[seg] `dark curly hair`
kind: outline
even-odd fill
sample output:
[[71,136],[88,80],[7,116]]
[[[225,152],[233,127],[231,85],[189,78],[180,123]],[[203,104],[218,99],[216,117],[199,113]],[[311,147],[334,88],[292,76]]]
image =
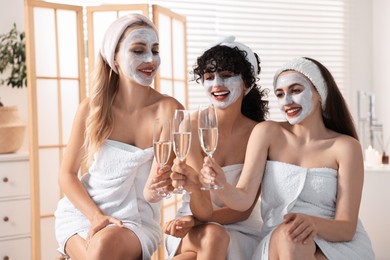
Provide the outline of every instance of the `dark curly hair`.
[[[207,50],[197,59],[197,63],[193,69],[194,79],[196,82],[203,81],[203,77],[205,73],[221,71],[230,71],[237,75],[241,75],[246,89],[253,87],[249,93],[244,97],[241,108],[241,113],[249,118],[258,122],[264,121],[268,114],[268,101],[264,99],[268,96],[268,90],[260,90],[256,83],[258,78],[253,75],[254,68],[250,62],[246,59],[247,53],[238,49],[237,47],[231,48],[227,46],[217,45]],[[258,72],[260,73],[261,69],[260,65],[260,61],[256,53],[255,55],[257,60]]]

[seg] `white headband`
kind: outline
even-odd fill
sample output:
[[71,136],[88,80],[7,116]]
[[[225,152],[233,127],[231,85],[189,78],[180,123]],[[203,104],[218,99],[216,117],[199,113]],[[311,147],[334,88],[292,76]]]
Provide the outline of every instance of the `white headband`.
[[156,28],[152,22],[146,17],[140,14],[133,13],[135,14],[129,14],[121,17],[114,21],[108,28],[106,32],[101,46],[100,53],[103,58],[108,64],[115,73],[118,73],[116,69],[114,61],[115,59],[115,51],[120,38],[126,29],[135,23],[139,22],[143,22],[149,25],[153,29],[158,33]]
[[302,74],[308,78],[316,89],[319,94],[321,98],[321,102],[322,110],[325,110],[328,90],[327,85],[322,75],[320,70],[316,64],[309,60],[301,57],[291,60],[293,61],[288,62],[278,69],[274,76],[274,80],[273,84],[275,89],[277,79],[282,72],[290,70],[296,71]]
[[[258,64],[257,58],[256,57],[253,51],[247,46],[239,42],[235,42],[235,36],[228,36],[222,38],[212,45],[209,49],[212,47],[219,45],[226,46],[232,48],[236,47],[241,51],[245,51],[247,54],[246,59],[250,62],[253,67],[254,71],[253,72],[253,76],[256,78],[259,73]],[[253,87],[254,86],[253,84],[250,88],[246,89],[245,94],[245,95],[248,94]]]

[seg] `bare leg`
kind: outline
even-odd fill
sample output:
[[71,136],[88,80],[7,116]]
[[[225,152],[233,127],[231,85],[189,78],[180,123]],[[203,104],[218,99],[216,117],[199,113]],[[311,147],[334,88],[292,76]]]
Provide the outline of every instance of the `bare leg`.
[[324,255],[320,248],[317,247],[315,255],[316,260],[327,260],[326,256]]
[[197,258],[197,254],[198,253],[194,252],[187,251],[173,257],[172,259],[177,260],[196,260]]
[[109,226],[96,233],[89,242],[88,247],[86,247],[86,241],[77,235],[72,237],[67,243],[66,248],[67,253],[71,258],[73,260],[89,259],[100,260],[106,259],[127,260],[132,260],[141,259],[142,255],[142,250],[140,242],[137,236],[131,231],[126,228],[123,228],[115,226]]
[[217,260],[225,260],[227,255],[227,251],[230,239],[229,236],[224,227],[218,225],[212,224],[206,224],[198,226],[191,229],[189,233],[184,237],[181,244],[177,255],[173,259],[177,260],[190,259],[200,259],[204,260],[208,259]]
[[86,244],[85,240],[78,235],[73,235],[67,242],[65,248],[66,253],[70,256],[72,260],[81,260],[86,259],[86,255],[87,251],[86,248]]
[[269,250],[269,258],[272,260],[276,260],[280,259],[287,260],[299,259],[316,260],[316,244],[312,239],[308,244],[304,244],[301,242],[294,242],[289,239],[287,235],[287,230],[290,224],[282,224],[278,227],[277,227],[271,236]]

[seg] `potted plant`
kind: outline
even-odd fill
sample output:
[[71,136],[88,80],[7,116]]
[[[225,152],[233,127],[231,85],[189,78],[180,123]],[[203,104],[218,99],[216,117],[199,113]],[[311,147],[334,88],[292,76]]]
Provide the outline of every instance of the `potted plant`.
[[[0,35],[0,85],[4,85],[19,88],[26,87],[26,68],[25,45],[25,32],[18,32],[15,22],[13,28],[7,33]],[[4,106],[0,101],[0,153],[12,153],[17,151],[21,146],[23,142],[24,132],[26,127],[21,120],[16,106]]]

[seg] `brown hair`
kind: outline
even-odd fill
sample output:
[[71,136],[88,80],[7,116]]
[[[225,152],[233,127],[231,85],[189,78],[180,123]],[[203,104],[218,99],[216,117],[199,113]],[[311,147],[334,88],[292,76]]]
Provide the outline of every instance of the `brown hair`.
[[322,113],[322,117],[325,125],[327,128],[342,134],[348,135],[358,140],[358,136],[352,116],[344,99],[332,75],[328,69],[323,65],[319,62],[311,58],[304,57],[314,63],[315,63],[320,70],[323,77],[327,85],[328,91],[326,102],[326,106]]

